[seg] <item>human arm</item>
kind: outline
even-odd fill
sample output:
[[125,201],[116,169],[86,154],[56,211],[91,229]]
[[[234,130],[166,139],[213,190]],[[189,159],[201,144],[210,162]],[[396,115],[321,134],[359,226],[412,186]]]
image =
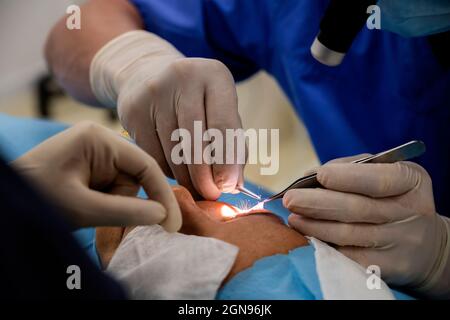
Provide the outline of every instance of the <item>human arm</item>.
[[[208,21],[217,22],[219,16],[225,15],[227,21],[219,24],[213,29],[222,34],[213,40],[203,32],[202,18],[194,14],[192,24],[197,32],[191,32],[167,21],[161,21],[165,13],[164,6],[170,7],[171,11],[183,14],[184,2],[152,2],[156,7],[139,12],[127,2],[118,0],[112,1],[92,0],[81,8],[82,16],[81,30],[67,30],[62,19],[54,28],[47,43],[46,54],[49,65],[55,76],[67,91],[85,102],[117,108],[121,122],[137,144],[154,157],[166,175],[177,179],[179,183],[187,187],[193,194],[197,193],[208,199],[215,199],[223,192],[234,192],[242,183],[243,164],[234,159],[232,164],[228,163],[229,159],[210,165],[206,164],[176,163],[171,154],[176,144],[171,138],[176,129],[186,129],[193,134],[194,121],[202,121],[201,130],[216,129],[224,133],[226,129],[237,129],[242,127],[237,108],[237,98],[233,77],[227,67],[232,68],[233,73],[247,76],[257,70],[246,55],[256,52],[261,55],[262,50],[255,50],[256,34],[250,27],[251,42],[244,47],[235,40],[236,28],[224,34],[233,16],[228,14],[224,2],[208,3]],[[189,53],[185,47],[180,47],[181,53],[168,42],[152,33],[138,30],[143,29],[141,17],[150,15],[162,23],[160,27],[178,31],[170,37],[161,30],[154,30],[179,45],[192,44],[191,35],[201,35],[199,41],[203,43],[203,51],[197,51],[198,55],[213,58],[222,57],[220,53],[226,52],[223,59],[227,66],[215,59],[187,59],[182,53]],[[206,2],[192,2],[190,13],[203,13],[203,6]],[[241,7],[233,2],[234,11]],[[245,6],[247,11],[254,3]],[[139,9],[143,7],[135,3]]]
[[52,29],[47,39],[45,50],[46,59],[51,72],[68,93],[84,103],[95,105],[100,105],[92,91],[89,82],[89,70],[92,59],[99,49],[109,41],[121,34],[129,31],[143,29],[143,23],[136,8],[126,0],[96,0],[88,1],[80,7],[81,11],[81,30],[69,30],[66,26],[66,17],[62,17]]

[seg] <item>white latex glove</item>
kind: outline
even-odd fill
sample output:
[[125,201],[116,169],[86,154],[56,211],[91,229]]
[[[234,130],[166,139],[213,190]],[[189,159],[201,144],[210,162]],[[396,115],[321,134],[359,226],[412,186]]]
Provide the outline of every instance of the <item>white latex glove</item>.
[[[181,226],[181,213],[172,190],[157,163],[145,152],[110,130],[89,122],[85,122],[74,126],[47,140],[16,160],[12,164],[18,172],[30,180],[62,210],[73,223],[80,227],[91,226],[128,226],[161,224],[167,231],[176,232]],[[135,197],[142,185],[150,199],[142,199]]]
[[289,217],[289,224],[303,234],[314,237],[336,245],[339,251],[364,266],[375,265],[380,266],[382,278],[392,285],[409,287],[430,297],[450,297],[450,223],[448,219],[438,215],[435,210],[431,178],[421,166],[411,162],[400,162],[393,164],[358,164],[333,162],[317,169],[317,180],[327,189],[298,189],[287,192],[283,199],[283,205],[293,213]]
[[[243,184],[243,165],[221,164],[194,164],[194,143],[191,143],[191,164],[174,164],[171,156],[172,150],[179,142],[171,140],[171,134],[175,129],[182,128],[189,130],[194,140],[194,121],[202,121],[202,134],[207,129],[214,128],[220,130],[225,138],[225,129],[235,129],[243,127],[238,113],[237,96],[234,80],[227,67],[217,60],[190,58],[186,58],[169,43],[155,35],[145,31],[131,31],[112,40],[97,53],[91,64],[90,73],[92,89],[98,100],[106,106],[117,108],[121,123],[138,145],[155,158],[167,176],[175,177],[180,184],[186,186],[193,194],[197,192],[205,198],[213,200],[218,198],[221,192],[235,192],[236,186]],[[207,145],[204,141],[202,148]]]

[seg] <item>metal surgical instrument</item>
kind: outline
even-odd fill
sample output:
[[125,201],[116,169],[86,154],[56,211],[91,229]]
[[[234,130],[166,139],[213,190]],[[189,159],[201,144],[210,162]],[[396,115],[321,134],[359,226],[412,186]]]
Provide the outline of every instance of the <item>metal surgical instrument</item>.
[[[352,163],[393,163],[399,161],[403,161],[418,157],[426,151],[425,144],[421,141],[414,140],[389,150],[353,161]],[[291,189],[306,188],[313,188],[322,187],[317,178],[317,172],[300,178],[295,181],[284,190],[262,201],[265,203],[277,199],[282,198],[287,191]]]
[[257,200],[261,200],[261,197],[258,195],[249,190],[242,186],[243,187],[237,187],[236,189],[243,193],[244,194],[248,196]]

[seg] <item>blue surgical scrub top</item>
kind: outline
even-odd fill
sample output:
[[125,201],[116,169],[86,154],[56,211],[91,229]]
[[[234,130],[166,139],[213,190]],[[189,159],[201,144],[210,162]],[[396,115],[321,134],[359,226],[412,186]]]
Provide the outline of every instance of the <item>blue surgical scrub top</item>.
[[319,29],[319,23],[330,0],[131,0],[141,14],[146,29],[166,39],[187,56],[219,59],[227,65],[237,81],[244,79],[262,69],[274,76],[290,99],[297,112],[305,123],[317,153],[322,163],[334,158],[367,152],[375,153],[418,138],[427,144],[427,153],[417,161],[431,174],[438,213],[450,216],[450,73],[438,64],[425,37],[408,39],[387,32],[363,28],[356,38],[350,51],[341,66],[333,68],[322,65],[311,56],[310,47]]

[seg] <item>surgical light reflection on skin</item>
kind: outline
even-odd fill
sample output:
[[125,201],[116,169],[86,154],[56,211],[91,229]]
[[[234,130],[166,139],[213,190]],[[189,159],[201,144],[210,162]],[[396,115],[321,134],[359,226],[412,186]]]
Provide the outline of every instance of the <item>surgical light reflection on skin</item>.
[[261,201],[254,206],[249,208],[249,204],[250,203],[246,202],[239,203],[240,208],[238,207],[231,206],[227,205],[223,205],[221,209],[221,213],[222,217],[229,219],[232,219],[236,217],[241,214],[245,214],[256,210],[263,210],[265,201]]
[[234,208],[234,209],[227,205],[223,205],[221,209],[221,213],[222,217],[229,219],[235,218],[239,213],[240,209],[238,208]]

